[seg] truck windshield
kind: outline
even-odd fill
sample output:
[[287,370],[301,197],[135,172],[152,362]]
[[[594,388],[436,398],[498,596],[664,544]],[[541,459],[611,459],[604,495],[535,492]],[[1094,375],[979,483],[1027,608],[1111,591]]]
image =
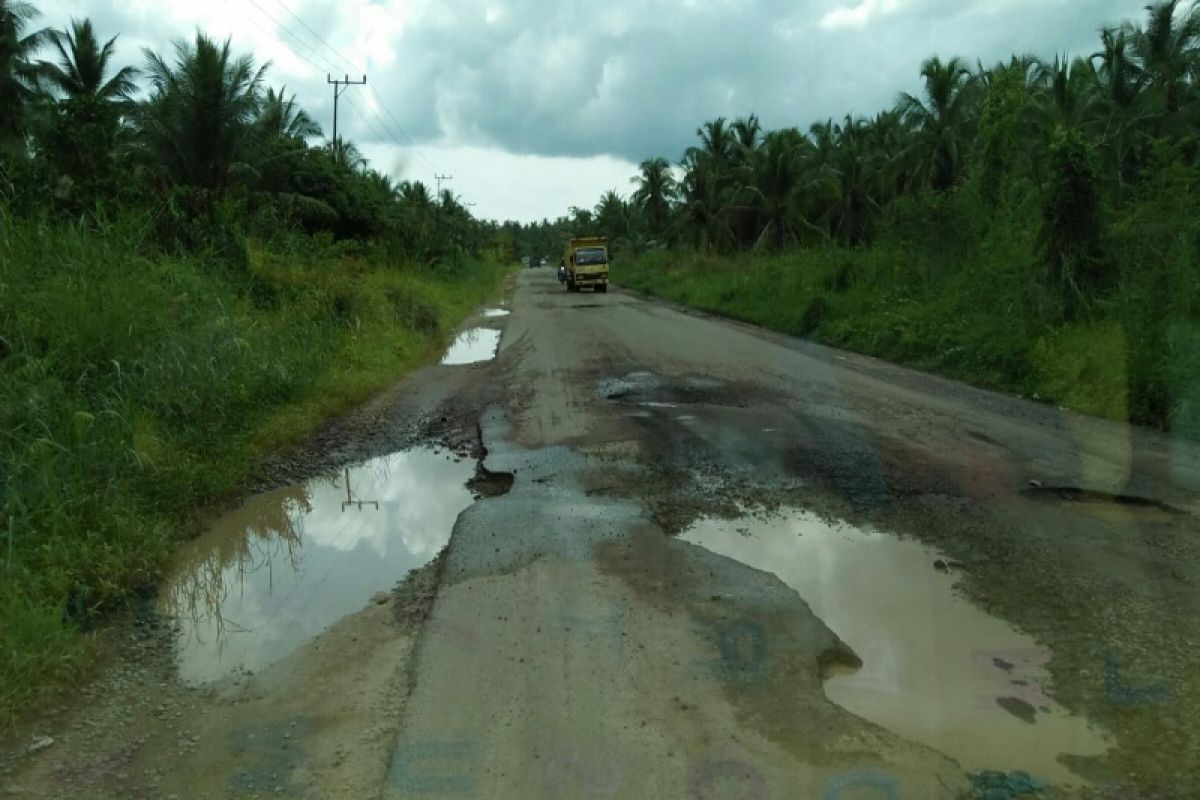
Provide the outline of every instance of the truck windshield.
[[605,248],[583,248],[576,251],[575,258],[576,265],[588,265],[603,264],[607,261]]

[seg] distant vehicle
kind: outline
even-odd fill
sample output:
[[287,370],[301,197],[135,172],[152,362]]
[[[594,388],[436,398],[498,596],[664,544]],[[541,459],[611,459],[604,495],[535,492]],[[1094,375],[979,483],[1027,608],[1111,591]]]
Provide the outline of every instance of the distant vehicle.
[[524,267],[528,268],[531,264],[531,260],[529,256],[521,257],[520,262]]
[[606,239],[599,237],[578,237],[568,240],[565,250],[562,265],[566,273],[566,284],[568,291],[577,291],[585,287],[591,287],[597,292],[606,292],[609,280],[609,262]]

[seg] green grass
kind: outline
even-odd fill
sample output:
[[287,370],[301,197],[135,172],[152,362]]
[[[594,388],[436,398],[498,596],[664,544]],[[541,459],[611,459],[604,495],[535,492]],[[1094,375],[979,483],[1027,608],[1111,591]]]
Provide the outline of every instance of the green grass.
[[145,224],[133,217],[99,232],[0,216],[0,470],[5,475],[0,537],[0,723],[10,722],[51,689],[79,674],[90,655],[88,629],[132,593],[150,588],[174,548],[181,522],[200,505],[238,489],[265,453],[302,438],[322,420],[359,402],[438,352],[450,328],[497,289],[504,268],[480,262],[442,270],[399,264],[297,236],[251,245],[240,267],[212,257],[176,258],[154,255],[144,244]]
[[[682,250],[661,250],[623,261],[613,279],[619,284],[683,304],[991,388],[1037,398],[1100,417],[1155,426],[1196,437],[1200,431],[1200,274],[1194,268],[1200,224],[1175,225],[1150,248],[1140,216],[1130,214],[1131,224],[1116,227],[1107,242],[1114,262],[1114,288],[1090,301],[1087,317],[1064,323],[1043,288],[1033,227],[1003,219],[992,221],[982,234],[944,208],[915,214],[916,222],[901,220],[875,244],[857,250],[832,245],[797,249],[778,255],[719,256]],[[937,229],[920,223],[937,217]]]

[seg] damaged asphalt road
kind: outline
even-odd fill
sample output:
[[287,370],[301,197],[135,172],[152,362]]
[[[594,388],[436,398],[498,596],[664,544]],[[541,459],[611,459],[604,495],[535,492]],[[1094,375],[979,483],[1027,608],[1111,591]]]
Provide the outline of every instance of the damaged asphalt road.
[[[495,360],[429,366],[270,467],[262,486],[290,498],[263,512],[247,500],[244,544],[202,537],[188,547],[214,548],[202,580],[182,567],[189,602],[163,610],[175,624],[139,621],[93,685],[20,736],[50,735],[55,744],[27,755],[20,739],[0,761],[0,790],[19,797],[551,797],[884,799],[1042,796],[1124,798],[1196,796],[1200,761],[1200,685],[1193,666],[1199,631],[1200,448],[1153,433],[1069,414],[617,292],[585,297],[564,292],[549,271],[527,270],[514,282],[509,315],[482,314],[471,324],[502,332]],[[199,607],[235,622],[197,644],[180,639],[185,616]],[[387,599],[377,594],[405,576],[348,564],[388,563],[400,541],[418,569]],[[318,632],[294,630],[333,598],[358,610]],[[413,447],[426,449],[371,473],[341,468]],[[429,484],[432,457],[449,458],[443,472],[459,494]],[[243,587],[269,567],[272,577],[251,610]],[[261,662],[236,664],[239,636],[252,638]],[[180,680],[197,672],[186,653],[205,657],[204,680]],[[463,470],[478,461],[463,496]]]

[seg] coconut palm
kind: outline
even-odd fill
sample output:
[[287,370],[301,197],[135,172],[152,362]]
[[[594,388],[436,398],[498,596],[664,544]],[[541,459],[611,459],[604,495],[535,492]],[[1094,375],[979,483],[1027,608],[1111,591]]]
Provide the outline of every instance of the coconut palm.
[[682,217],[696,244],[702,247],[723,247],[732,239],[733,233],[729,223],[727,211],[731,200],[727,175],[728,164],[722,164],[717,156],[706,149],[692,147],[688,149],[681,164],[684,175],[680,185]]
[[109,76],[117,36],[112,37],[101,46],[90,21],[72,19],[69,29],[50,31],[48,40],[58,55],[57,62],[41,61],[39,79],[55,92],[68,99],[86,98],[106,102],[127,101],[134,90],[137,71],[131,67],[124,67]]
[[732,160],[736,147],[737,141],[734,131],[722,116],[716,119],[705,123],[695,132],[701,141],[700,150],[711,156],[718,165],[725,166]]
[[1057,126],[1080,129],[1090,126],[1097,118],[1096,108],[1098,80],[1093,63],[1086,59],[1077,58],[1071,61],[1065,56],[1056,56],[1052,63],[1041,65],[1038,75],[1037,110],[1041,130],[1047,134]]
[[383,197],[387,198],[390,201],[398,200],[400,196],[398,188],[390,176],[373,169],[370,169],[365,171],[365,176],[369,185]]
[[799,131],[792,128],[768,133],[757,150],[753,180],[746,185],[747,192],[754,198],[757,217],[762,226],[757,236],[758,241],[768,243],[776,250],[795,240],[799,228],[813,229],[804,219],[805,204],[818,183],[828,177],[824,172],[811,169],[811,156],[815,145]]
[[367,160],[353,143],[340,136],[326,144],[326,150],[332,155],[334,162],[352,171],[361,171],[367,166]]
[[630,180],[638,186],[632,196],[633,202],[639,206],[645,215],[651,233],[655,236],[662,236],[666,229],[669,220],[671,205],[677,195],[678,187],[669,163],[666,159],[658,157],[643,161],[639,167],[639,175]]
[[1111,170],[1119,185],[1133,175],[1137,130],[1146,117],[1144,108],[1146,79],[1144,73],[1134,58],[1132,40],[1138,36],[1138,29],[1130,24],[1104,29],[1101,34],[1101,49],[1091,56],[1097,81],[1097,108],[1105,116],[1101,142],[1112,162]]
[[832,199],[827,208],[825,226],[844,243],[852,246],[861,244],[867,240],[875,218],[881,209],[874,193],[879,183],[880,155],[870,144],[867,122],[847,115],[842,124],[835,127],[834,132],[837,138],[837,147],[830,167],[832,171]]
[[257,114],[256,123],[260,133],[273,138],[291,140],[301,145],[307,140],[322,136],[321,127],[295,102],[295,95],[287,96],[286,87],[282,87],[278,92],[269,87],[263,97]]
[[425,210],[433,207],[433,201],[427,186],[422,181],[402,181],[398,188],[399,195],[401,203],[419,210]]
[[899,109],[915,129],[914,166],[920,179],[931,188],[941,191],[951,188],[961,173],[975,115],[974,77],[958,57],[945,62],[936,56],[923,63],[921,71],[925,86],[923,100],[903,92],[899,100]]
[[0,0],[0,150],[21,149],[25,127],[27,106],[36,89],[39,69],[32,56],[50,39],[48,30],[27,31],[28,24],[39,15],[29,3]]
[[255,153],[255,125],[261,102],[261,88],[267,65],[256,66],[251,56],[234,57],[229,39],[219,45],[202,33],[197,33],[194,41],[178,40],[175,44],[175,59],[173,65],[153,51],[145,50],[146,72],[153,93],[136,114],[139,137],[146,153],[177,182],[212,190],[227,186],[241,175],[254,172],[250,163]]
[[594,211],[594,219],[602,235],[613,241],[629,238],[631,225],[628,203],[614,190],[609,190],[603,194]]
[[1134,59],[1131,37],[1137,35],[1137,30],[1133,26],[1126,25],[1116,28],[1106,28],[1101,33],[1101,49],[1091,56],[1102,97],[1109,110],[1127,116],[1129,111],[1136,106],[1144,86],[1144,79],[1142,71]]
[[1153,93],[1157,112],[1169,118],[1177,114],[1187,90],[1187,82],[1200,65],[1200,8],[1193,3],[1184,8],[1180,0],[1160,0],[1147,6],[1148,20],[1144,29],[1136,28],[1132,38],[1133,50],[1139,60],[1149,88]]

